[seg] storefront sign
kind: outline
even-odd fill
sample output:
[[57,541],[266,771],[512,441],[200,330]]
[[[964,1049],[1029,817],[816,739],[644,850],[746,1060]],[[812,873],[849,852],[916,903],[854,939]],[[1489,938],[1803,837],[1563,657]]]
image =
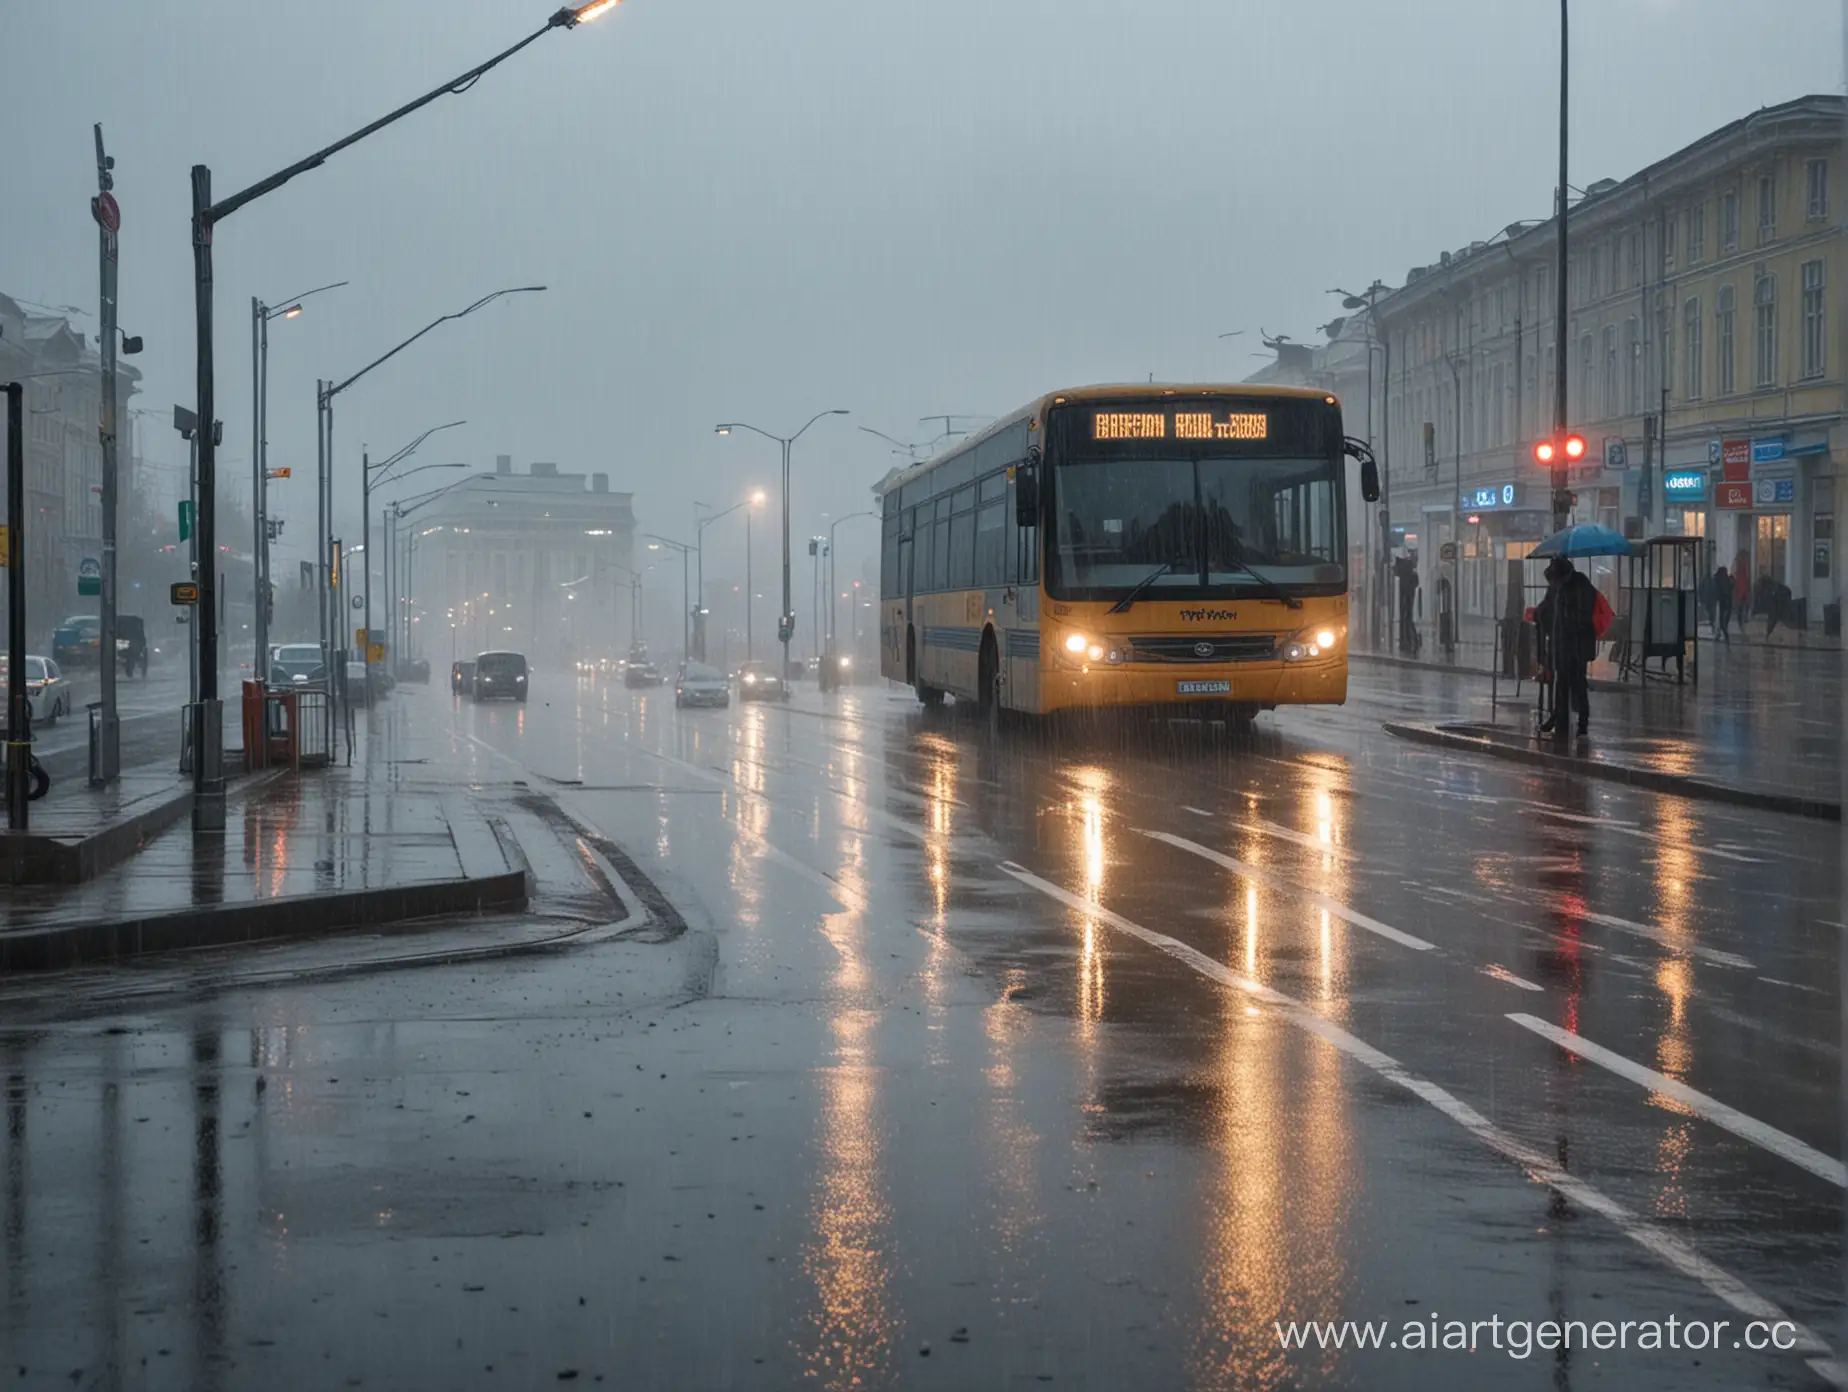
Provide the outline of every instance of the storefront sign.
[[1622,437],[1608,436],[1603,439],[1604,469],[1609,470],[1623,470],[1628,468],[1627,443]]
[[1786,444],[1784,437],[1754,438],[1751,443],[1751,463],[1756,464],[1775,463],[1785,458]]
[[1758,479],[1753,487],[1756,502],[1760,505],[1795,504],[1795,478],[1773,479]]
[[1663,492],[1666,500],[1673,504],[1705,502],[1708,495],[1708,472],[1703,469],[1679,469],[1666,472],[1663,477]]
[[1724,480],[1714,485],[1714,506],[1721,509],[1748,509],[1752,507],[1753,490],[1749,481]]
[[1724,481],[1741,481],[1748,478],[1751,459],[1751,440],[1740,438],[1721,440],[1721,460]]
[[1463,508],[1481,510],[1515,506],[1517,501],[1517,488],[1515,484],[1509,483],[1504,485],[1465,490],[1461,493],[1459,501]]

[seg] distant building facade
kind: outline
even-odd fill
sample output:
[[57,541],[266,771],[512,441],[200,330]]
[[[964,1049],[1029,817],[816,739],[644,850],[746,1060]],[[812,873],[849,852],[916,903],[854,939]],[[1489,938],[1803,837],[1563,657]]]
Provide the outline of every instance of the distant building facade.
[[535,660],[555,662],[622,652],[631,636],[634,518],[631,493],[610,491],[608,473],[564,473],[552,462],[534,462],[525,473],[516,473],[510,456],[501,455],[493,473],[476,473],[421,503],[411,500],[403,521],[413,552],[405,567],[418,648],[433,659],[499,648],[519,649]]
[[[1754,112],[1624,180],[1595,182],[1570,212],[1566,326],[1569,424],[1589,441],[1588,458],[1573,471],[1574,518],[1641,536],[1676,533],[1707,538],[1708,561],[1786,583],[1814,620],[1842,594],[1834,528],[1844,437],[1839,298],[1843,284],[1844,100],[1814,95]],[[1557,320],[1555,226],[1523,222],[1408,273],[1405,286],[1379,299],[1376,328],[1391,366],[1378,384],[1391,466],[1390,509],[1394,534],[1430,572],[1443,541],[1461,542],[1460,596],[1464,613],[1489,614],[1501,561],[1523,554],[1551,528],[1549,481],[1529,450],[1553,425]]]
[[[53,627],[68,614],[96,611],[98,600],[77,596],[77,574],[83,559],[102,557],[101,357],[67,319],[0,293],[0,380],[25,382],[25,564],[29,646],[48,645]],[[134,479],[127,423],[140,372],[119,361],[117,408],[120,422],[118,480],[123,507],[132,495]]]

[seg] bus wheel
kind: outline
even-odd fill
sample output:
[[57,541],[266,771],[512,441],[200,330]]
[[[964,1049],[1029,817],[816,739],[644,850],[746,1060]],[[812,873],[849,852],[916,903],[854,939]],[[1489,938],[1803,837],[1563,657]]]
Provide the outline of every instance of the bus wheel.
[[905,679],[907,684],[916,685],[915,638],[915,629],[907,624],[905,646]]
[[942,706],[945,695],[943,690],[919,681],[914,684],[914,689],[918,699],[923,706],[928,709],[935,709]]

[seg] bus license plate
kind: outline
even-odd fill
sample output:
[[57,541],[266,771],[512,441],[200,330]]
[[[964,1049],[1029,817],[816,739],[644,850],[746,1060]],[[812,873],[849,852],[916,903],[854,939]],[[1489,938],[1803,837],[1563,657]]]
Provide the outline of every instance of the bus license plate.
[[1231,684],[1229,680],[1197,680],[1195,681],[1180,681],[1176,683],[1177,694],[1186,695],[1228,695],[1231,691]]

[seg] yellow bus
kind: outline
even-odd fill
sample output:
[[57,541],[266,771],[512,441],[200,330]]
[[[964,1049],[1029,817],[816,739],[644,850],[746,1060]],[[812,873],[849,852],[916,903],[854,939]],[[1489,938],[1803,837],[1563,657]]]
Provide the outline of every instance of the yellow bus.
[[1362,497],[1378,499],[1377,467],[1365,444],[1344,437],[1337,398],[1315,390],[1237,385],[1137,385],[1078,388],[1041,397],[939,456],[894,475],[882,486],[881,673],[911,686],[927,706],[948,695],[989,708],[1034,714],[1120,707],[1195,707],[1241,725],[1283,703],[1341,704],[1346,697],[1348,607],[1345,460],[1360,461]]

